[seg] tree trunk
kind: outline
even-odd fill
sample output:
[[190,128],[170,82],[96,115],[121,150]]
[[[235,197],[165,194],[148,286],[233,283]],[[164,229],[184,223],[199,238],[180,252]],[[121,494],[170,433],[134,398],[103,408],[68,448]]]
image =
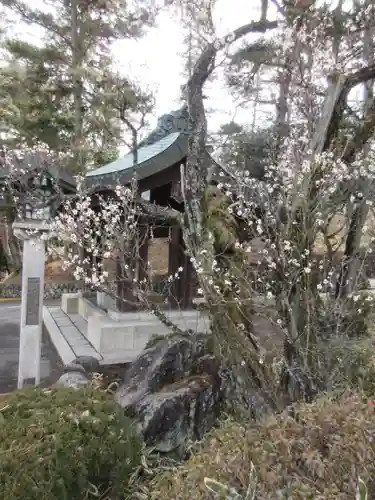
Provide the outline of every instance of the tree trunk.
[[[183,229],[183,236],[189,255],[194,258],[198,266],[204,271],[198,274],[200,283],[214,326],[213,337],[217,351],[223,358],[223,364],[229,365],[234,373],[243,371],[244,358],[246,358],[247,371],[248,376],[244,384],[244,393],[236,394],[241,401],[241,394],[249,401],[248,391],[255,382],[254,372],[259,376],[262,371],[262,361],[260,353],[254,348],[240,329],[229,323],[224,311],[220,311],[220,303],[212,278],[212,271],[215,258],[214,240],[211,235],[207,222],[207,192],[209,169],[210,165],[206,148],[207,126],[203,97],[203,86],[213,71],[215,58],[219,49],[224,47],[251,32],[264,32],[277,26],[276,22],[259,21],[243,26],[235,31],[229,36],[215,43],[209,44],[202,53],[195,65],[186,89],[189,114],[189,134],[187,161],[185,170],[181,180],[182,191],[185,204],[185,223]],[[237,380],[243,380],[243,376],[239,375]],[[240,343],[247,347],[242,349]],[[233,332],[231,337],[230,325]],[[230,347],[225,350],[224,345]],[[239,350],[241,355],[237,356]]]
[[[282,371],[280,383],[283,390],[288,396],[290,401],[295,401],[302,398],[308,401],[313,397],[315,392],[316,372],[314,360],[314,350],[317,344],[316,333],[309,320],[309,311],[319,304],[312,281],[306,276],[290,289],[288,285],[282,289],[282,293],[276,298],[279,312],[284,319],[288,332],[284,342],[284,366]],[[323,170],[316,168],[314,176],[307,176],[302,187],[303,196],[294,195],[294,204],[291,209],[289,222],[286,226],[284,239],[292,241],[297,255],[311,254],[316,235],[314,214],[314,206],[319,196],[316,181],[320,180],[323,174]],[[332,82],[327,92],[322,114],[311,143],[311,161],[325,149],[331,122],[346,78],[339,78],[337,82]]]
[[74,170],[78,172],[82,172],[84,168],[84,158],[81,151],[83,135],[83,90],[82,77],[80,73],[82,65],[82,55],[81,36],[79,27],[78,8],[78,0],[71,0],[71,33],[72,55],[72,68],[74,95],[74,149],[76,165],[74,165]]
[[291,71],[290,64],[287,64],[287,68],[280,70],[279,75],[278,81],[279,85],[279,96],[278,101],[276,107],[276,135],[277,139],[276,148],[276,156],[279,151],[284,139],[288,136],[289,131],[288,114],[288,102],[289,90],[291,82]]
[[[366,202],[371,188],[368,183],[367,179],[363,179],[362,184],[358,189],[364,191],[362,200],[357,200],[349,222],[349,230],[346,240],[344,256],[344,264],[341,271],[336,292],[336,296],[341,298],[346,297],[352,293],[357,283],[361,263],[360,248],[363,229],[369,212],[369,208]],[[367,80],[364,85],[364,103],[363,120],[366,120],[366,116],[371,112],[371,107],[373,106],[374,98],[373,86],[374,80]],[[372,35],[372,31],[370,27],[364,31],[363,44],[363,58],[369,66],[374,60],[373,52],[371,48]],[[368,144],[365,144],[363,150],[363,156],[364,160],[368,156],[369,150]]]

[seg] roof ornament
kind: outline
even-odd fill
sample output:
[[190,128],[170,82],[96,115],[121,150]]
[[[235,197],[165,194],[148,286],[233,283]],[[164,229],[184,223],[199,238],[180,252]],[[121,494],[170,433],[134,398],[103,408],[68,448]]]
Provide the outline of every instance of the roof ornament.
[[139,144],[138,148],[145,146],[153,144],[169,135],[169,134],[177,132],[184,133],[184,132],[188,133],[188,109],[186,103],[182,107],[177,110],[172,111],[159,117],[157,125],[155,129],[143,140]]

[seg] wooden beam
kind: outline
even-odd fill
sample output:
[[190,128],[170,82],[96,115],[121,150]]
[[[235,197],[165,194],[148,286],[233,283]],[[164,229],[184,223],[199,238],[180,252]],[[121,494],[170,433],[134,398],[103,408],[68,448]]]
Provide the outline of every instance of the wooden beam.
[[170,234],[170,227],[171,226],[167,225],[154,226],[152,227],[152,231],[153,239],[166,238],[168,238]]
[[151,176],[146,178],[139,181],[139,186],[140,192],[145,192],[176,181],[180,181],[180,165],[186,161],[186,159],[158,172]]
[[161,206],[167,206],[167,202],[171,194],[171,183],[166,183],[150,190],[150,203],[155,204]]

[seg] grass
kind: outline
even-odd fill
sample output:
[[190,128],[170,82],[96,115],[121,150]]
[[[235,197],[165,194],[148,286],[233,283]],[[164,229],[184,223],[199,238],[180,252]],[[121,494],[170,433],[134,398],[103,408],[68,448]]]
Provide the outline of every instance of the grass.
[[[158,458],[154,466],[146,467],[146,474],[140,478],[133,495],[126,500],[157,500],[161,498],[177,500],[213,500],[220,497],[212,496],[206,486],[207,478],[221,483],[237,491],[243,500],[251,479],[252,464],[254,465],[257,481],[255,499],[263,500],[355,500],[359,477],[368,488],[368,498],[375,498],[375,367],[374,330],[375,320],[372,315],[373,324],[370,328],[370,337],[348,341],[331,354],[333,365],[327,367],[334,379],[335,368],[339,373],[337,379],[332,380],[334,389],[330,394],[323,394],[311,404],[302,403],[289,408],[283,412],[257,421],[242,421],[226,418],[220,421],[218,426],[193,448],[191,458],[184,464],[163,462]],[[233,497],[222,497],[226,500]]]
[[286,412],[252,424],[241,423],[228,419],[206,437],[200,448],[186,464],[169,468],[158,473],[144,484],[142,494],[149,500],[156,500],[162,498],[177,500],[207,500],[212,499],[205,485],[205,477],[232,486],[241,495],[248,489],[252,463],[255,468],[257,479],[256,500],[286,499],[301,500],[355,500],[358,476],[364,480],[369,490],[369,499],[375,492],[374,484],[375,470],[375,418],[374,409],[360,394],[346,393],[338,397],[323,396],[311,405],[303,404],[296,407],[296,418]]

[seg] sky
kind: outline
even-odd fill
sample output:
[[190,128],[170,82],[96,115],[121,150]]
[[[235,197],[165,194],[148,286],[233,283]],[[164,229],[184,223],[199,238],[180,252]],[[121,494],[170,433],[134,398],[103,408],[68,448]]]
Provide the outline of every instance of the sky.
[[[156,105],[152,114],[148,116],[148,126],[143,130],[142,137],[156,126],[158,117],[180,107],[179,97],[181,85],[185,82],[182,74],[183,68],[183,59],[182,54],[184,50],[182,25],[176,15],[172,18],[171,12],[162,12],[158,17],[156,26],[149,29],[145,36],[138,40],[127,40],[117,41],[113,46],[114,66],[125,75],[133,78],[147,90],[152,90],[155,96]],[[216,131],[221,125],[234,119],[241,123],[247,123],[251,114],[250,110],[245,108],[239,108],[224,87],[223,79],[219,76],[213,84],[209,84],[206,93],[208,97],[205,103],[208,110],[213,109],[214,113],[208,112],[208,123],[210,132]],[[246,22],[259,18],[258,9],[259,0],[217,0],[213,15],[217,35],[221,36],[240,26]],[[19,23],[12,30],[26,40],[36,43],[43,37],[44,31],[40,28]],[[47,9],[43,0],[26,0],[31,5],[36,8]],[[121,153],[125,152],[128,147],[122,146]],[[159,3],[164,0],[154,0]]]
[[[151,127],[156,125],[157,117],[179,107],[179,101],[180,87],[185,81],[182,74],[183,70],[183,59],[182,54],[184,50],[182,27],[177,18],[173,19],[170,13],[164,12],[158,17],[158,25],[150,30],[140,41],[126,40],[117,42],[113,48],[113,53],[116,60],[116,64],[124,73],[132,76],[155,92],[156,96],[156,104],[154,112],[149,121]],[[209,85],[206,93],[208,97],[206,103],[207,109],[212,109],[216,111],[208,114],[209,128],[213,131],[218,129],[220,125],[234,119],[242,124],[249,120],[250,113],[248,109],[238,109],[234,101],[225,89],[223,80],[219,77],[213,85]],[[260,1],[251,0],[218,0],[214,12],[214,20],[218,36],[222,36],[245,23],[243,12],[248,12],[247,22],[257,18],[257,10],[254,6]],[[136,57],[129,58],[129,54],[136,54]]]
[[[182,75],[183,65],[183,59],[181,55],[184,50],[182,27],[177,18],[172,20],[170,12],[164,12],[159,16],[157,26],[151,29],[145,37],[137,41],[126,40],[117,42],[113,48],[116,65],[123,70],[125,74],[132,75],[139,81],[151,88],[156,93],[156,106],[153,114],[149,120],[151,128],[156,125],[157,117],[179,107],[179,93],[180,87],[185,81]],[[248,107],[238,107],[225,86],[220,73],[213,86],[208,84],[207,93],[206,109],[214,109],[214,113],[208,113],[208,120],[209,130],[213,132],[219,129],[220,125],[233,120],[246,125],[252,120],[252,110]],[[216,0],[213,17],[217,35],[222,36],[242,25],[253,20],[259,19],[260,0]],[[272,20],[276,18],[276,10],[270,1],[268,19]],[[333,9],[338,0],[331,0]],[[265,111],[265,117],[271,111],[269,107]],[[129,53],[137,56],[129,57]]]
[[[142,137],[156,125],[157,117],[176,109],[180,106],[179,97],[181,85],[185,82],[182,74],[183,68],[183,59],[182,54],[184,50],[182,26],[177,17],[173,18],[170,12],[163,12],[158,18],[156,27],[150,29],[144,37],[138,40],[127,40],[117,41],[113,46],[113,65],[124,74],[133,78],[144,88],[155,92],[156,104],[154,111],[148,118],[149,125],[143,132]],[[218,130],[221,124],[234,120],[242,124],[248,124],[252,118],[252,110],[246,107],[239,107],[230,95],[224,84],[223,79],[219,69],[218,76],[212,84],[206,85],[205,94],[209,97],[205,102],[206,108],[215,110],[208,113],[208,125],[211,132]],[[246,23],[259,18],[259,0],[216,0],[213,16],[217,36],[221,36]],[[17,30],[22,36],[31,41],[36,42],[43,36],[43,30],[33,27],[19,25]],[[43,0],[27,0],[32,6],[45,8]],[[269,14],[270,19],[276,15],[272,2]],[[121,150],[123,154],[127,149],[125,145]]]

